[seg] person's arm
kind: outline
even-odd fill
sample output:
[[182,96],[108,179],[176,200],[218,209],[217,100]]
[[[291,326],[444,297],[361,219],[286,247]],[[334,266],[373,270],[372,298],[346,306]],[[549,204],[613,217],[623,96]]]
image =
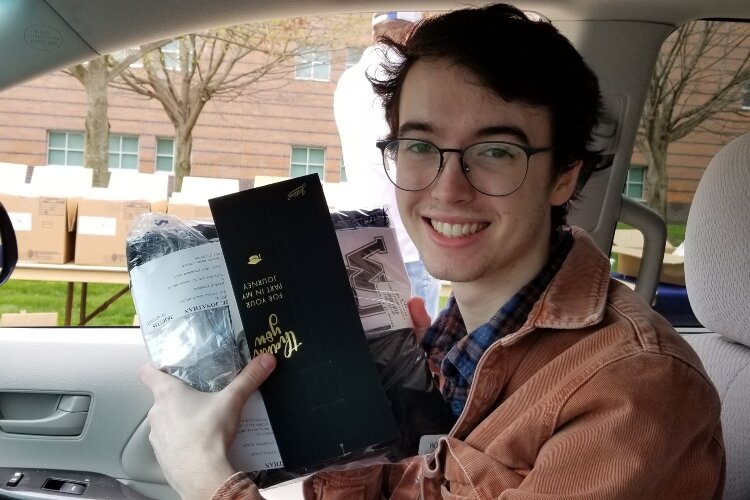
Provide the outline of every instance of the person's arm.
[[[227,457],[227,449],[234,439],[239,422],[241,410],[250,394],[259,388],[276,366],[274,356],[264,354],[252,360],[244,370],[223,391],[216,393],[205,393],[194,390],[175,378],[149,365],[142,367],[139,378],[154,394],[155,403],[148,415],[151,431],[149,438],[168,482],[184,500],[200,499],[227,500],[253,500],[262,499],[256,487],[245,474],[239,473],[232,467]],[[344,472],[324,473],[309,480],[305,492],[305,498],[357,500],[380,497],[381,487],[377,484],[384,479],[379,467]],[[415,327],[415,334],[420,338],[430,323],[422,298],[411,298],[408,305]],[[400,474],[388,473],[386,482],[396,482]],[[372,491],[373,497],[367,496]]]
[[227,451],[236,434],[242,408],[249,396],[258,389],[275,367],[276,361],[272,355],[262,355],[253,359],[224,390],[214,393],[204,393],[191,388],[176,378],[162,372],[150,365],[142,367],[139,374],[141,382],[153,392],[154,404],[148,415],[151,431],[149,438],[166,479],[183,500],[206,500],[216,493],[220,499],[262,499],[254,484],[242,475],[237,475],[228,458]]
[[614,500],[684,498],[706,499],[721,498],[724,469],[724,455],[720,426],[720,403],[714,388],[701,372],[683,361],[669,355],[652,353],[640,353],[602,363],[597,371],[578,381],[562,406],[554,414],[537,408],[525,418],[519,418],[513,431],[517,439],[502,438],[490,443],[474,442],[470,437],[463,441],[449,438],[450,451],[444,476],[451,482],[451,494],[464,495],[472,489],[467,477],[482,478],[481,491],[493,491],[492,497],[501,500],[572,500],[608,498]]
[[211,497],[211,500],[264,500],[258,491],[257,487],[245,473],[238,472],[225,481]]
[[522,483],[521,490],[537,491],[545,484],[557,484],[573,497],[580,498],[580,493],[598,491],[597,498],[629,499],[636,498],[691,498],[700,499],[721,498],[725,465],[720,426],[720,401],[713,386],[703,373],[683,360],[666,353],[642,353],[608,363],[572,396],[559,415],[556,432],[544,445],[533,470]]

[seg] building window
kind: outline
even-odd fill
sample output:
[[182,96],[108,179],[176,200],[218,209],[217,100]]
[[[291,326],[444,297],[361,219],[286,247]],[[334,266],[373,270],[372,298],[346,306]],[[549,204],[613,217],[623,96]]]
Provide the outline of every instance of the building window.
[[347,182],[346,169],[344,162],[342,157],[340,164],[340,169],[339,182]]
[[179,40],[173,40],[161,47],[161,51],[164,57],[164,63],[167,70],[176,71],[180,69],[180,44]]
[[174,172],[174,158],[175,154],[174,145],[174,139],[168,138],[157,138],[156,143],[156,149],[155,170],[159,172]]
[[640,166],[631,166],[628,171],[626,182],[623,192],[627,197],[639,200],[644,200],[644,188],[646,167]]
[[[164,64],[167,70],[176,71],[180,69],[180,44],[179,39],[175,39],[155,50],[160,50],[164,58]],[[121,61],[131,55],[139,52],[139,48],[135,47],[124,49],[113,53],[112,55],[116,61]],[[130,64],[130,68],[143,68],[143,58],[146,54],[142,54],[141,56]]]
[[115,135],[109,134],[108,168],[113,169],[127,169],[138,170],[138,136],[131,136]]
[[309,147],[293,146],[291,154],[290,178],[298,177],[309,174],[317,173],[322,183],[324,179],[325,163],[325,148],[313,148]]
[[364,50],[362,47],[346,47],[346,67],[347,69],[353,66],[359,62],[362,57]]
[[70,132],[48,131],[47,162],[48,165],[59,165],[84,166],[84,134],[79,132]]
[[306,80],[329,81],[330,77],[331,55],[330,51],[317,51],[312,49],[297,57],[296,62],[295,75],[295,79]]

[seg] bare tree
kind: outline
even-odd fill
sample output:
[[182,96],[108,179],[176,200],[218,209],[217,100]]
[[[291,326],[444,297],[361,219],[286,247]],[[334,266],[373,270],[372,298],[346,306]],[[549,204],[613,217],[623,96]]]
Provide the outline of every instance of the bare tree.
[[243,98],[283,86],[293,69],[292,60],[310,50],[329,48],[337,43],[324,21],[297,18],[213,29],[199,33],[186,35],[175,39],[179,49],[171,54],[165,51],[165,45],[142,56],[143,69],[131,68],[124,71],[111,83],[116,87],[129,89],[161,103],[175,129],[175,190],[180,190],[183,177],[191,173],[192,132],[205,105],[211,99],[229,100]]
[[104,55],[87,62],[70,67],[65,71],[77,79],[84,87],[86,91],[86,114],[84,124],[84,166],[93,169],[93,186],[102,187],[107,185],[109,177],[108,172],[108,141],[109,133],[108,110],[108,86],[112,80],[136,61],[141,58],[144,53],[151,51],[167,42],[159,41],[138,48],[129,52],[119,60],[111,55]]
[[[648,195],[648,205],[667,217],[667,151],[670,144],[697,130],[720,134],[725,132],[715,126],[721,123],[731,125],[733,115],[742,115],[746,121],[750,114],[741,110],[742,97],[750,80],[750,29],[717,21],[695,21],[683,25],[670,36],[660,54],[650,84],[649,93],[639,128],[636,143],[637,150],[645,157],[648,164],[646,187]],[[722,114],[722,122],[710,121],[719,114]]]

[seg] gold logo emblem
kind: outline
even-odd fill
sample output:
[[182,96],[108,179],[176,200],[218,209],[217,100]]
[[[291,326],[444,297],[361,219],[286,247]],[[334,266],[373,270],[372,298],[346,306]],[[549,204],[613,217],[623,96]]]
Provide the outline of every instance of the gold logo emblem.
[[254,265],[260,263],[262,259],[260,254],[255,254],[257,255],[251,255],[248,260],[248,264]]
[[292,199],[292,198],[305,195],[305,190],[306,184],[303,183],[303,184],[288,193],[288,200]]

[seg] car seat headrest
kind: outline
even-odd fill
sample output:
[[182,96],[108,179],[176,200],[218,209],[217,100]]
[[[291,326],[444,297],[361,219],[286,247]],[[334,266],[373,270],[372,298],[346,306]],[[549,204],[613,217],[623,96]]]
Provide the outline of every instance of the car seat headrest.
[[698,186],[688,217],[685,242],[685,275],[688,295],[692,309],[703,325],[731,340],[750,346],[750,132],[735,139],[720,150],[710,162]]

